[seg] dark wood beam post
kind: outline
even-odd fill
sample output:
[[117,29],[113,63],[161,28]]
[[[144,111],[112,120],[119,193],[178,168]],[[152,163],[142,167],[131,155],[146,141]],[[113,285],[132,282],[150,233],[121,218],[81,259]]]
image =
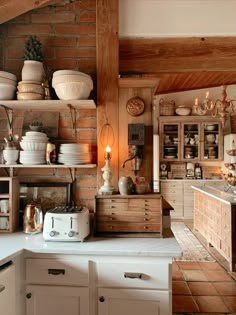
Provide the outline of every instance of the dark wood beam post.
[[119,0],[97,0],[97,10],[96,15],[97,19],[96,23],[97,27],[96,39],[97,77],[97,127],[98,159],[97,166],[98,164],[97,180],[98,190],[104,183],[102,176],[101,167],[103,167],[105,162],[104,159],[104,149],[102,146],[99,138],[102,126],[106,123],[106,117],[114,130],[114,143],[112,149],[112,154],[111,163],[113,179],[112,181],[114,186],[117,187],[118,181],[118,123],[119,119],[118,114],[118,101],[119,93],[118,86],[119,64],[119,36],[118,32]]

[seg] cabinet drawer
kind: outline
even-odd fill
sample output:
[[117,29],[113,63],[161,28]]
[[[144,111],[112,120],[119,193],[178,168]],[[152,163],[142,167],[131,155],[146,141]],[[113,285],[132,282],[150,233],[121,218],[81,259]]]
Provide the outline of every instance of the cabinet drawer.
[[143,198],[145,199],[130,199],[128,203],[129,204],[129,208],[130,210],[141,209],[151,210],[156,211],[160,211],[161,207],[161,200],[159,199],[148,199]]
[[99,262],[97,267],[98,269],[98,287],[119,287],[134,288],[165,289],[169,289],[169,280],[170,272],[168,264],[148,263],[125,263],[104,262]]
[[128,233],[133,232],[140,232],[144,233],[153,232],[161,232],[161,224],[159,221],[156,223],[144,223],[120,222],[108,222],[102,221],[104,222],[97,222],[96,227],[96,231],[99,232],[124,232]]
[[161,218],[160,214],[151,212],[146,212],[148,213],[142,212],[131,212],[129,211],[125,213],[115,213],[111,215],[107,214],[99,214],[101,213],[96,214],[97,221],[117,222],[138,222],[136,223],[145,222],[151,222],[155,223],[156,222],[160,222]]
[[32,259],[30,258],[26,259],[26,279],[27,283],[38,284],[47,284],[54,285],[52,284],[75,285],[88,285],[88,261],[81,257],[78,259],[63,260],[53,259]]
[[101,211],[106,210],[127,210],[128,208],[128,203],[127,201],[122,199],[123,200],[118,200],[110,199],[112,200],[105,199],[107,200],[97,200],[96,206],[97,210]]

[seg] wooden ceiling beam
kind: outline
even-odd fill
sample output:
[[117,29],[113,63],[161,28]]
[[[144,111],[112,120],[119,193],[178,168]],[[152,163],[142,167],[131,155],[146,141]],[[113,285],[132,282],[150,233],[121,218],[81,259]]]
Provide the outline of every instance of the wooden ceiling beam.
[[13,0],[0,0],[0,24],[1,24],[10,20],[22,14],[32,10],[37,9],[44,6],[56,4],[61,2],[61,0],[17,0],[19,1]]
[[208,37],[204,38],[198,37],[190,37],[188,38],[120,38],[119,43],[119,49],[120,59],[119,63],[120,73],[152,73],[193,72],[216,71],[236,71],[236,37]]

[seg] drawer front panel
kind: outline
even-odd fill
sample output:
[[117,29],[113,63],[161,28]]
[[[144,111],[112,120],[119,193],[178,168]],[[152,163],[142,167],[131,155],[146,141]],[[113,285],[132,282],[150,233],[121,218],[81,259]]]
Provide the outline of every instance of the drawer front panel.
[[160,233],[161,231],[161,224],[157,222],[158,223],[153,224],[149,223],[137,223],[133,224],[132,222],[123,222],[125,223],[119,222],[97,222],[96,227],[97,232],[127,232],[125,233],[134,232],[141,232],[145,233],[152,232],[156,232]]
[[97,221],[101,221],[114,222],[138,222],[136,223],[148,222],[153,223],[160,222],[161,220],[159,215],[150,215],[142,213],[135,213],[134,215],[130,213],[123,215],[119,213],[120,214],[110,215],[111,216],[107,215],[98,214],[97,217]]
[[88,261],[81,257],[77,260],[67,260],[45,259],[26,259],[26,280],[28,283],[43,284],[48,284],[77,285],[88,286]]
[[98,269],[98,287],[123,287],[130,288],[169,289],[169,279],[170,273],[168,264],[158,264],[144,263],[140,264],[132,263],[119,263],[99,262],[97,267]]

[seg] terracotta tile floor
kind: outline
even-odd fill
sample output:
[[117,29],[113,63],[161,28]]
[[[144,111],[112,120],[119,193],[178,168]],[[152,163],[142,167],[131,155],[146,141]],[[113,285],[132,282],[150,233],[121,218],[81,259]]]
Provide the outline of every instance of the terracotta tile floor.
[[[229,314],[236,314],[236,273],[228,272],[222,257],[218,256],[216,252],[214,256],[210,249],[209,250],[210,254],[216,259],[216,262],[190,262],[174,261],[172,268],[172,281],[173,303],[173,313],[178,315],[183,314],[202,314],[207,315],[214,314],[218,315]],[[191,227],[191,223],[187,226]]]

